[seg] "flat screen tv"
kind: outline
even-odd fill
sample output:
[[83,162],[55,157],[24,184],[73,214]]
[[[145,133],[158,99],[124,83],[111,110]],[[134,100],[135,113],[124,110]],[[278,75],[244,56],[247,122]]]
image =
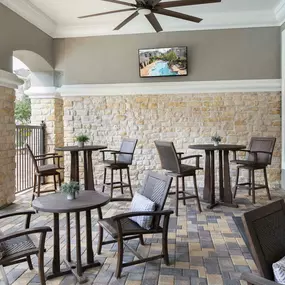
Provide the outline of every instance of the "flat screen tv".
[[140,77],[150,77],[181,76],[185,76],[188,74],[187,63],[187,47],[170,47],[168,48],[157,48],[139,49],[139,69]]

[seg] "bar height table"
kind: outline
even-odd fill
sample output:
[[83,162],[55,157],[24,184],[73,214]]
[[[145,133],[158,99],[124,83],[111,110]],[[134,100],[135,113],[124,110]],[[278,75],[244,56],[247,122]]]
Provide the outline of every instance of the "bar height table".
[[[105,205],[110,201],[110,197],[105,194],[99,193],[96,191],[80,191],[77,198],[73,200],[67,200],[66,195],[62,193],[51,194],[39,197],[35,200],[32,203],[33,208],[39,211],[53,213],[54,217],[53,236],[54,247],[53,248],[53,253],[52,272],[47,275],[47,279],[50,279],[68,274],[73,272],[79,283],[84,283],[86,280],[83,275],[84,270],[94,267],[101,266],[100,262],[94,260],[94,255],[92,243],[92,233],[91,210],[97,209],[98,213],[98,219],[102,219],[102,214],[101,207]],[[59,216],[60,213],[66,213],[66,259],[63,260],[69,268],[62,270],[60,267],[60,239]],[[80,216],[80,215],[80,212],[86,212],[86,246],[87,264],[82,266],[81,247]],[[76,262],[71,261],[71,245],[70,222],[70,213],[75,213],[76,248]]]
[[71,154],[71,158],[70,179],[72,181],[78,181],[79,183],[79,160],[78,156],[79,151],[83,151],[84,153],[84,178],[85,190],[95,190],[94,185],[93,169],[92,160],[92,151],[96,151],[104,149],[108,148],[106,147],[108,146],[94,145],[90,145],[82,147],[74,146],[55,147],[55,151],[69,151]]
[[[233,203],[233,198],[231,188],[230,172],[229,161],[229,151],[234,151],[241,150],[247,147],[243,145],[221,144],[215,146],[212,144],[202,144],[200,145],[190,145],[189,148],[199,150],[204,150],[206,155],[205,160],[205,170],[204,183],[203,200],[211,204],[207,208],[211,209],[218,205],[230,206],[231,207],[237,207],[237,204]],[[220,200],[216,202],[215,195],[215,151],[219,151],[219,186]]]

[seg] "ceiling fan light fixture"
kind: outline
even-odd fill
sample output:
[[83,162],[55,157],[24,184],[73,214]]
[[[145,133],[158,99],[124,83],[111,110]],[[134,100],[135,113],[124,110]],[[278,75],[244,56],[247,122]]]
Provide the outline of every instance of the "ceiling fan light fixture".
[[139,8],[138,11],[139,14],[142,15],[148,15],[152,13],[153,12],[149,9],[145,8]]

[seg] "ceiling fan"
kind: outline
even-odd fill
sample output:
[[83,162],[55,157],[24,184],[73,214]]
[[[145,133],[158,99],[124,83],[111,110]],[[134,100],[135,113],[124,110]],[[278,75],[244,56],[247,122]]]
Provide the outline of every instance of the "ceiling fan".
[[159,14],[189,21],[193,22],[198,23],[202,21],[202,19],[197,17],[192,16],[178,12],[165,9],[166,8],[178,7],[182,6],[199,5],[203,4],[218,3],[222,0],[183,0],[163,2],[161,4],[161,0],[135,0],[136,4],[130,3],[124,1],[116,0],[103,0],[101,1],[109,2],[122,5],[132,7],[129,8],[100,13],[82,16],[78,17],[80,19],[110,14],[123,12],[130,11],[135,11],[116,27],[115,26],[114,30],[119,30],[129,22],[140,14],[143,14],[147,19],[155,30],[157,33],[163,30],[155,15],[155,14]]

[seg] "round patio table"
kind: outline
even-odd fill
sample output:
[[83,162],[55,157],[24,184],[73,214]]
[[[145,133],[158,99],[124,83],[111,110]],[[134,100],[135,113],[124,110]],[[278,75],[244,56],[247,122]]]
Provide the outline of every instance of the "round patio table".
[[92,162],[92,151],[96,151],[104,149],[108,148],[106,147],[108,146],[94,145],[89,145],[84,147],[72,146],[57,147],[56,146],[55,151],[69,151],[71,154],[70,181],[78,181],[79,183],[79,164],[78,153],[81,151],[85,152],[84,153],[84,180],[85,190],[95,190],[94,185],[93,167]]
[[[205,162],[204,190],[203,193],[203,200],[211,204],[207,208],[211,209],[218,205],[221,205],[233,207],[237,207],[237,204],[233,203],[233,198],[231,188],[230,170],[229,163],[229,151],[237,151],[246,148],[246,145],[219,144],[217,147],[212,144],[202,144],[200,145],[190,145],[189,148],[199,150],[204,150],[206,155]],[[215,151],[219,151],[219,185],[220,201],[215,201]]]
[[[99,193],[96,191],[80,191],[76,199],[72,200],[67,200],[66,195],[62,193],[58,193],[39,197],[32,202],[33,208],[39,211],[53,213],[54,218],[53,237],[54,244],[53,253],[52,272],[47,275],[47,279],[51,279],[57,277],[70,273],[73,273],[77,279],[79,283],[84,283],[86,280],[83,275],[84,270],[92,267],[96,267],[101,265],[98,261],[94,261],[94,254],[92,244],[92,233],[91,214],[91,210],[97,209],[98,213],[98,218],[102,220],[102,214],[101,207],[105,205],[110,201],[110,197],[105,194]],[[60,245],[59,222],[59,213],[66,213],[66,258],[64,261],[68,268],[63,270],[60,267]],[[81,249],[80,217],[80,216],[80,212],[86,212],[86,242],[87,264],[82,266]],[[71,261],[71,246],[70,223],[70,213],[75,213],[76,248],[76,262]]]

